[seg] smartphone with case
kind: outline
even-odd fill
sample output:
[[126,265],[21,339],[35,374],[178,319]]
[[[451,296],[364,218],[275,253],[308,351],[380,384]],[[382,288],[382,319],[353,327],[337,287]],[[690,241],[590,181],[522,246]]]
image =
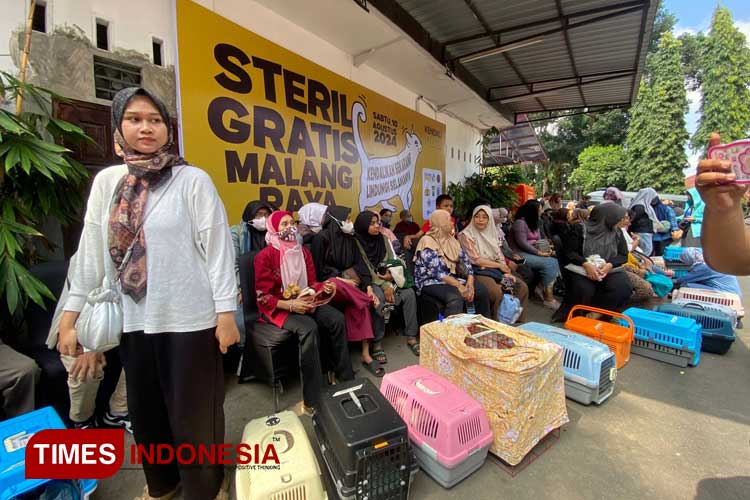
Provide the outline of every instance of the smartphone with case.
[[732,168],[736,176],[736,184],[750,184],[750,139],[744,139],[730,143],[714,146],[709,148],[707,156],[710,159],[732,161]]

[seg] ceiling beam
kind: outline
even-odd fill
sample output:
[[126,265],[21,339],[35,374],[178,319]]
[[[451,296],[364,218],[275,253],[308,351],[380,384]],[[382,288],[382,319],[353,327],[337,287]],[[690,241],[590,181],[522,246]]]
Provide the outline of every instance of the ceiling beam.
[[[564,16],[561,0],[555,0],[557,10],[560,18],[564,19],[563,24],[563,33],[568,56],[571,64],[571,68],[574,76],[578,79],[579,76],[576,63],[571,44],[567,28],[568,26],[569,18]],[[578,90],[582,102],[585,107],[587,105],[585,97],[579,80]]]
[[[626,76],[630,76],[635,72],[631,69],[624,70],[603,72],[579,75],[579,78],[583,79],[617,75]],[[576,78],[571,77],[561,77],[563,78],[558,78],[526,82],[533,87],[534,85],[562,82],[568,82]],[[492,91],[509,88],[520,87],[526,85],[519,83],[514,84],[502,85],[489,87],[488,90]]]
[[[512,43],[521,43],[525,41],[529,41],[540,37],[544,37],[559,33],[565,30],[570,30],[590,25],[602,21],[618,17],[640,11],[647,11],[644,7],[648,7],[648,3],[644,4],[640,3],[637,6],[611,13],[595,17],[574,23],[561,20],[563,24],[559,27],[530,35],[517,39],[512,40]],[[483,53],[493,47],[486,47],[479,50],[477,50],[451,58],[451,62]],[[499,41],[499,37],[495,42],[495,47],[497,47]]]
[[635,94],[636,88],[638,88],[640,82],[636,80],[637,70],[642,50],[643,43],[648,14],[650,7],[650,1],[646,0],[646,6],[642,12],[640,33],[639,34],[638,46],[634,63],[634,73],[629,100],[632,104]]
[[[485,30],[485,33],[492,38],[491,33],[492,31],[490,26],[476,6],[474,5],[472,0],[464,0],[464,1],[475,17]],[[503,57],[505,58],[506,62],[513,70],[520,81],[526,85],[528,90],[533,91],[531,87],[526,84],[526,80],[520,70],[507,54],[503,53]],[[544,104],[538,99],[536,99],[537,104],[543,108],[544,108]],[[485,97],[489,103],[490,93],[488,89]],[[450,61],[454,63],[459,61]],[[498,39],[495,43],[497,46],[497,44]]]
[[[407,34],[425,50],[431,54],[436,61],[443,65],[445,50],[444,45],[432,38],[428,31],[424,28],[395,0],[369,0],[369,4],[373,6],[383,15]],[[446,69],[446,74],[450,77],[459,79],[476,93],[484,98],[488,95],[488,91],[480,81],[460,64],[454,64],[450,70]]]
[[[626,74],[627,75],[610,76],[587,81],[585,82],[579,77],[575,83],[560,86],[542,90],[529,92],[525,94],[520,94],[499,98],[491,99],[490,102],[498,102],[502,104],[513,102],[527,98],[536,97],[555,93],[558,91],[576,87],[580,88],[585,85],[589,85],[609,81],[631,76]],[[585,103],[582,107],[588,107]]]
[[[479,33],[446,41],[443,45],[448,46],[484,38],[488,36],[493,39],[505,34],[533,27],[542,26],[554,23],[560,23],[561,19],[558,15],[557,17],[547,18],[543,20],[526,23],[508,28],[486,32]],[[589,9],[573,13],[566,15],[571,19],[606,12],[610,12],[614,10],[638,6],[648,3],[644,0],[632,0],[612,5]]]
[[[626,109],[630,107],[630,102],[611,104],[599,105],[593,105],[589,107],[555,108],[557,109],[516,112],[514,118],[514,125],[530,124],[534,122],[545,121],[570,116],[585,114],[589,114],[610,111],[620,109]],[[537,114],[538,113],[545,113],[548,115],[540,118],[527,119],[523,121],[518,121],[519,115]],[[554,115],[555,112],[560,112],[565,114]]]

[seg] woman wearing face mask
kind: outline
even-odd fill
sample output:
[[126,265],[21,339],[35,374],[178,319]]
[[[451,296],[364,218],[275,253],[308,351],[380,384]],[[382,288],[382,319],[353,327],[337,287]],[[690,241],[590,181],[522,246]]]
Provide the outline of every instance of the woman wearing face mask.
[[475,277],[469,259],[452,233],[455,229],[448,211],[437,209],[430,215],[430,229],[420,240],[416,249],[415,264],[415,282],[419,293],[427,295],[442,304],[443,314],[447,316],[463,312],[468,305],[473,303],[477,313],[491,319],[495,317],[490,308],[488,292],[481,283],[475,282]]
[[266,245],[265,239],[266,229],[266,219],[274,209],[268,204],[259,200],[248,202],[242,214],[242,222],[231,227],[231,232],[234,249],[235,261],[235,272],[237,276],[237,281],[239,284],[239,257],[244,254],[249,252],[262,250]]
[[[120,354],[126,375],[128,405],[136,444],[147,447],[163,443],[177,447],[184,443],[209,447],[224,443],[224,379],[221,354],[240,339],[234,319],[237,292],[233,267],[232,241],[223,204],[209,176],[170,151],[173,135],[170,119],[163,103],[143,88],[126,88],[117,93],[112,102],[112,121],[116,152],[126,163],[102,170],[94,179],[84,221],[84,226],[70,279],[69,295],[59,327],[58,349],[63,355],[76,356],[81,350],[74,325],[90,291],[101,286],[105,276],[113,281],[119,274],[123,323]],[[221,466],[182,466],[172,461],[165,463],[143,464],[147,485],[140,499],[173,498],[180,483],[187,500],[228,499],[228,483]]]
[[405,335],[407,339],[407,345],[415,355],[419,356],[419,344],[417,340],[418,328],[416,297],[410,283],[407,282],[405,266],[399,266],[404,274],[404,281],[399,285],[391,272],[380,274],[377,269],[381,263],[388,261],[394,262],[395,255],[386,238],[381,232],[379,217],[375,212],[365,211],[359,214],[355,222],[355,237],[358,244],[358,255],[355,265],[355,269],[360,279],[360,288],[373,298],[377,314],[373,316],[374,322],[374,354],[383,349],[380,345],[385,333],[384,307],[390,305],[401,308],[405,326]]
[[317,282],[312,257],[309,251],[297,242],[294,221],[289,212],[277,211],[268,218],[267,247],[256,256],[254,263],[257,298],[260,320],[282,329],[265,339],[269,346],[282,344],[291,336],[297,336],[299,344],[299,361],[302,373],[305,411],[309,413],[317,407],[322,386],[320,352],[325,350],[324,356],[330,356],[338,380],[352,380],[353,373],[346,340],[345,315],[329,304],[314,307],[311,296],[300,296],[300,292],[309,287],[330,296],[336,294],[337,286],[336,281]]
[[322,224],[325,219],[328,208],[326,205],[315,203],[308,203],[300,208],[299,213],[299,223],[297,227],[302,240],[303,244],[311,244],[313,237],[322,230]]
[[330,279],[335,278],[339,288],[333,302],[345,312],[347,327],[347,339],[351,342],[360,342],[362,346],[362,364],[379,377],[385,372],[379,364],[387,362],[384,352],[380,346],[371,346],[371,341],[374,337],[373,320],[370,310],[374,296],[369,296],[359,289],[359,278],[354,268],[358,251],[354,237],[354,224],[349,220],[350,208],[339,206],[332,206],[328,210],[322,225],[322,230],[313,237],[311,248],[317,274],[320,279]]
[[394,227],[394,232],[399,238],[403,238],[404,236],[408,236],[417,234],[420,230],[420,226],[416,223],[413,220],[412,214],[407,210],[402,210],[399,215],[400,219],[399,223]]

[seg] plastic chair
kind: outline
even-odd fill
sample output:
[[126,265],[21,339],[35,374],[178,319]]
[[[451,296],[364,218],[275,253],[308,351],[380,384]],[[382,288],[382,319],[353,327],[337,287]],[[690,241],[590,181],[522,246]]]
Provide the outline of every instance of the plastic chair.
[[[298,367],[298,346],[296,337],[272,324],[258,321],[260,316],[257,306],[255,285],[254,262],[255,256],[260,252],[252,252],[240,256],[239,267],[243,301],[243,308],[246,330],[246,338],[240,377],[240,382],[246,382],[256,377],[266,382],[272,386],[274,398],[274,411],[279,412],[279,394],[283,394],[283,387],[282,380]],[[278,346],[269,345],[268,340],[285,334],[290,336],[284,343]]]

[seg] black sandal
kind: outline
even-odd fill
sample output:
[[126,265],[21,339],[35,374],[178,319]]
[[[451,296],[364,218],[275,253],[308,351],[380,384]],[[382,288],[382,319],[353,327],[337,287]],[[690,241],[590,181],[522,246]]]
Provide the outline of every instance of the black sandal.
[[384,376],[385,370],[377,360],[373,359],[370,363],[365,363],[363,360],[362,364],[370,373],[376,377],[380,378]]
[[417,342],[411,343],[407,342],[407,346],[412,352],[415,356],[419,357],[420,355],[420,344],[417,340]]
[[373,351],[371,354],[372,357],[381,364],[387,364],[388,360],[385,351],[381,348]]

